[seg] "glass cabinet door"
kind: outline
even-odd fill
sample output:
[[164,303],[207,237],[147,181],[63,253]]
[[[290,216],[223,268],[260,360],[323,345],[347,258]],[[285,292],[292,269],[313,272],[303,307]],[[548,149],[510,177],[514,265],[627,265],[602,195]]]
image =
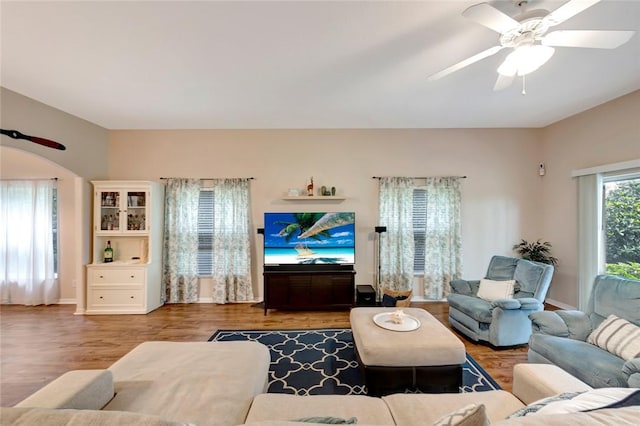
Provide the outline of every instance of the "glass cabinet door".
[[120,192],[116,191],[99,191],[100,213],[100,219],[99,230],[104,231],[116,231],[120,230]]
[[143,231],[147,230],[146,226],[146,215],[147,193],[143,191],[126,191],[126,230],[131,231]]

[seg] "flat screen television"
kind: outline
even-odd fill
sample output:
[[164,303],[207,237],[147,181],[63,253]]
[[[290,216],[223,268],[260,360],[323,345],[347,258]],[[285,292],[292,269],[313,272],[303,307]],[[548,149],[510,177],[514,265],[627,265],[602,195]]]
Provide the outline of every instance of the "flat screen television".
[[355,212],[266,212],[264,216],[264,266],[307,265],[353,265],[355,261]]

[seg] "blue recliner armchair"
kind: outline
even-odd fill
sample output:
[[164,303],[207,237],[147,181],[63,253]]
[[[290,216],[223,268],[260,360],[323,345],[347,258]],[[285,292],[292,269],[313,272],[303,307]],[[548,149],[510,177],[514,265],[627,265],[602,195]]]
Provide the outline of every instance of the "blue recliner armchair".
[[527,343],[531,334],[530,313],[544,310],[544,302],[552,277],[554,269],[552,265],[504,256],[492,256],[485,279],[497,281],[515,280],[515,291],[513,297],[488,301],[477,297],[480,281],[455,280],[451,281],[451,291],[447,298],[449,305],[449,323],[454,328],[475,341],[485,341],[497,347],[518,345]]
[[529,342],[528,360],[532,363],[550,363],[558,366],[594,388],[609,387],[640,387],[640,358],[633,358],[626,360],[594,344],[588,342],[588,336],[611,314],[640,326],[640,280],[634,280],[608,275],[600,275],[595,278],[586,311],[564,310],[537,312],[531,315],[533,332]]

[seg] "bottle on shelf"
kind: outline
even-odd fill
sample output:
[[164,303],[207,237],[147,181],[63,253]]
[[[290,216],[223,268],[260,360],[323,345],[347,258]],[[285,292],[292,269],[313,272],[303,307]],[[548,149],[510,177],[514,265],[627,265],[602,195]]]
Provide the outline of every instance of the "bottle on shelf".
[[107,243],[106,247],[104,250],[104,262],[107,263],[113,262],[113,250],[110,243],[110,239]]
[[310,182],[307,186],[307,190],[308,196],[313,196],[314,194],[314,188],[313,177],[310,178]]

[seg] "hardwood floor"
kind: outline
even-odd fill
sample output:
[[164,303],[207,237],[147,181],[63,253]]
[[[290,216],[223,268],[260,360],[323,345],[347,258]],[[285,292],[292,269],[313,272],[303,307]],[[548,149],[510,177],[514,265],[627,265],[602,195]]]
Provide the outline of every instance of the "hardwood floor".
[[[271,311],[264,317],[262,308],[246,304],[215,305],[211,304],[165,305],[147,315],[74,316],[75,305],[60,305],[31,307],[4,305],[0,306],[0,357],[1,361],[0,382],[0,406],[12,406],[65,372],[76,369],[99,369],[106,368],[141,342],[153,340],[172,341],[205,341],[218,329],[282,329],[350,327],[348,311],[313,312]],[[517,363],[526,362],[526,346],[498,350],[487,345],[474,343],[460,336],[466,347],[467,352],[487,370],[503,389],[512,390],[512,368]],[[444,302],[413,303],[412,307],[423,307],[447,326],[448,305]]]

